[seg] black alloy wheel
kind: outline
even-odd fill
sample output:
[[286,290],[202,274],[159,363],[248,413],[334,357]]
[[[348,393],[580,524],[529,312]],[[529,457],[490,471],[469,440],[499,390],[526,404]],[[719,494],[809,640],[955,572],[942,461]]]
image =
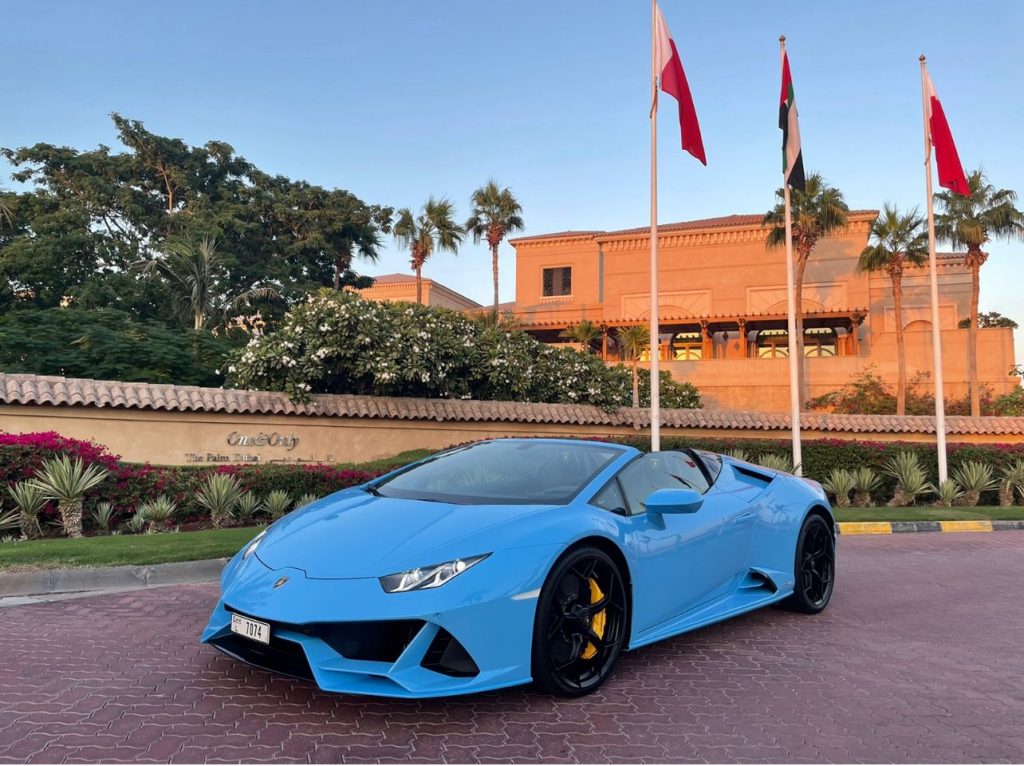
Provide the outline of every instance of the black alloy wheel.
[[571,551],[555,564],[541,591],[535,620],[532,659],[534,681],[543,690],[563,697],[578,697],[593,692],[607,679],[625,646],[628,621],[626,594],[622,574],[614,561],[600,549],[588,546]]
[[825,609],[831,599],[835,582],[835,539],[829,524],[820,515],[812,514],[805,519],[798,538],[795,566],[795,589],[793,594],[783,602],[783,606],[795,611],[807,614],[816,614]]

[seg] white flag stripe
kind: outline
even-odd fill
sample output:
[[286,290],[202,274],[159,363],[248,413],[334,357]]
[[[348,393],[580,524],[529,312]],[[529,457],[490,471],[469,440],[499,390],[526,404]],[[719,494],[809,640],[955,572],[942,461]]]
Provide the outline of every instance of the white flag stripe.
[[656,31],[654,45],[654,58],[655,76],[660,76],[673,56],[672,50],[670,33],[659,6],[655,5]]

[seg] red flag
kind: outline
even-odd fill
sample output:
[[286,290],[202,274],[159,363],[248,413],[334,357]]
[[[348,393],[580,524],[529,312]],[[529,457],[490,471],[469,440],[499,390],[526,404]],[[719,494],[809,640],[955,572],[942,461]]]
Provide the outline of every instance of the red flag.
[[656,20],[654,62],[654,72],[660,76],[661,90],[673,96],[678,103],[682,148],[707,166],[707,162],[696,112],[677,48],[670,34],[659,7],[655,5],[656,11]]
[[947,121],[942,106],[930,77],[926,70],[925,75],[930,146],[934,147],[939,181],[939,185],[963,196],[970,196],[970,189]]

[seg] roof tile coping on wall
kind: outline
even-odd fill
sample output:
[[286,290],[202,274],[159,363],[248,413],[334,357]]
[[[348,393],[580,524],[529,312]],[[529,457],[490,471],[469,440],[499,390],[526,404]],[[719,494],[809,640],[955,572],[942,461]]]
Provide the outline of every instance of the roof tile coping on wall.
[[[610,411],[589,405],[337,395],[315,395],[308,404],[293,403],[284,393],[98,380],[0,373],[0,404],[25,405],[82,406],[189,412],[213,412],[410,420],[544,423],[574,425],[647,426],[651,423],[649,409],[622,408]],[[692,410],[662,410],[662,424],[666,427],[787,432],[791,424],[786,413],[754,412],[708,409]],[[926,416],[803,414],[800,421],[804,429],[821,432],[934,434],[934,418]],[[1024,417],[980,417],[947,416],[948,434],[1024,435]]]

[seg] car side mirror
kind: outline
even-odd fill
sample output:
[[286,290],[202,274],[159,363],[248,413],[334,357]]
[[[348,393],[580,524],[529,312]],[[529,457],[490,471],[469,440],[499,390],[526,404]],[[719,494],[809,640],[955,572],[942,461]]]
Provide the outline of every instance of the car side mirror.
[[649,495],[644,502],[645,507],[648,513],[666,514],[689,514],[697,512],[703,504],[703,497],[697,490],[681,488],[679,489],[662,489],[656,490]]

